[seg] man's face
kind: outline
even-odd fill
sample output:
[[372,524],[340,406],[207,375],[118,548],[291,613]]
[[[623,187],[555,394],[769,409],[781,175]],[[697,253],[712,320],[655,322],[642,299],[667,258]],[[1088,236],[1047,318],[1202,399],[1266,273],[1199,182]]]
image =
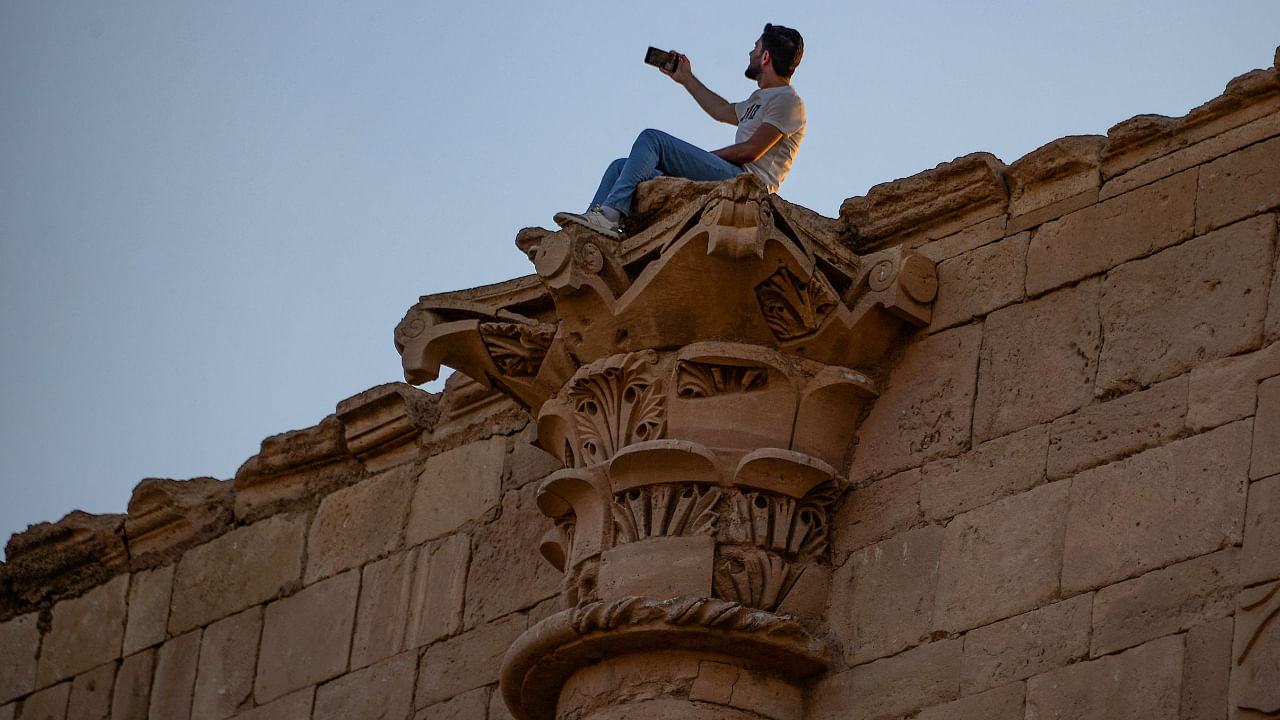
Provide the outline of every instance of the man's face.
[[753,48],[749,54],[749,64],[744,74],[749,80],[757,80],[762,71],[761,58],[763,53],[761,40],[758,39]]

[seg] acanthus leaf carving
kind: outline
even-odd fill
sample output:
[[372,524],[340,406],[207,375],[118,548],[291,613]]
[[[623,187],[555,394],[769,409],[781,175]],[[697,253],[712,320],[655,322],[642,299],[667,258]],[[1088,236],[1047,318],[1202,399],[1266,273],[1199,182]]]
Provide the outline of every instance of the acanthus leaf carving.
[[507,376],[530,377],[537,374],[556,332],[555,326],[542,324],[536,325],[505,322],[485,322],[479,324],[479,331],[485,347],[495,366]]
[[767,279],[756,287],[756,294],[768,327],[778,340],[786,341],[812,334],[836,308],[839,301],[837,294],[821,272],[815,271],[807,282],[800,279],[787,268],[782,267]]
[[676,377],[677,397],[689,399],[709,397],[726,394],[748,392],[765,388],[768,383],[768,369],[761,367],[717,364],[685,360],[679,363]]
[[714,535],[719,516],[715,509],[723,493],[719,488],[685,484],[681,485],[660,485],[632,488],[617,495],[611,507],[618,543],[632,542],[650,537],[689,535]]
[[578,429],[579,446],[574,458],[578,466],[590,466],[610,459],[622,448],[633,443],[662,438],[665,427],[665,399],[661,380],[655,372],[657,357],[654,351],[644,351],[615,357],[583,369],[572,383],[568,394]]

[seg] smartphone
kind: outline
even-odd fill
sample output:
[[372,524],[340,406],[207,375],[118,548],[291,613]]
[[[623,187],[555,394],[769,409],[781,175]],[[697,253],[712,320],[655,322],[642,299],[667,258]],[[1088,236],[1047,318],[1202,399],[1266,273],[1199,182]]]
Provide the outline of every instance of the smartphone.
[[646,63],[663,69],[669,72],[674,72],[678,66],[679,58],[672,54],[654,47],[650,46],[647,51],[644,61]]

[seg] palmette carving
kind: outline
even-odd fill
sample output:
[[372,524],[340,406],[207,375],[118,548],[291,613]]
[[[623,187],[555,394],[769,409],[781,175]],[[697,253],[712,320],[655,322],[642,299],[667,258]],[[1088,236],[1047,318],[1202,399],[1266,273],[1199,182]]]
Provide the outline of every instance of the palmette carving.
[[574,380],[568,394],[573,407],[579,440],[574,459],[577,466],[589,466],[611,459],[621,448],[634,443],[661,438],[665,427],[665,400],[662,383],[655,373],[656,352],[645,351],[623,356],[616,356],[583,369]]
[[529,377],[536,375],[557,330],[553,325],[530,325],[515,323],[480,323],[479,331],[485,347],[493,362],[506,376]]
[[768,369],[761,367],[725,365],[690,361],[681,361],[677,367],[676,382],[677,397],[689,399],[709,397],[717,395],[746,392],[763,389],[768,385]]
[[809,281],[802,281],[784,266],[755,288],[757,297],[770,331],[781,341],[790,340],[813,333],[836,308],[839,302],[837,295],[821,272],[814,272]]
[[690,485],[654,485],[631,489],[616,496],[611,506],[617,543],[632,542],[650,537],[713,534],[719,516],[715,509],[723,494],[719,488]]

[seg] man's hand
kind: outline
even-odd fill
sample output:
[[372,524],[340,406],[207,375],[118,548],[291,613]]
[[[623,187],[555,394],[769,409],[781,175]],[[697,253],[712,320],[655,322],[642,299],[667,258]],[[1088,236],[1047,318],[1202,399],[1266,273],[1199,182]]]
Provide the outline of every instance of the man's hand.
[[688,82],[694,79],[690,64],[688,57],[671,49],[670,54],[678,60],[675,71],[668,71],[664,68],[659,68],[662,72],[680,84],[687,87]]

